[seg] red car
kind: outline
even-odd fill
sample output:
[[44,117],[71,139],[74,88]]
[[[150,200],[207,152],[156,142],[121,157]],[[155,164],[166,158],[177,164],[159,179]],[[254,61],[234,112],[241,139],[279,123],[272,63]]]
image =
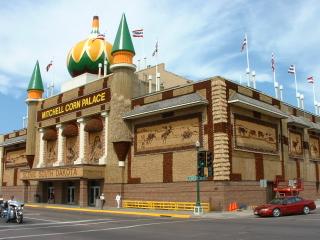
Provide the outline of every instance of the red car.
[[274,199],[268,204],[263,205],[259,206],[254,209],[254,214],[260,216],[271,216],[278,217],[282,215],[301,214],[301,213],[305,214],[309,214],[311,210],[317,209],[314,201],[312,200],[306,200],[298,196],[288,196],[290,197],[278,198]]

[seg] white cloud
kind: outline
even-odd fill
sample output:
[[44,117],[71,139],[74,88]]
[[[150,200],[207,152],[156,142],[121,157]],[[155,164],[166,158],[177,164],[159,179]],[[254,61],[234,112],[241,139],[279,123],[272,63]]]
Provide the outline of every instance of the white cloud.
[[[42,75],[45,82],[53,78],[58,86],[70,78],[66,66],[66,55],[70,48],[77,42],[85,38],[90,32],[92,15],[100,15],[100,32],[106,32],[106,36],[109,42],[113,42],[122,13],[125,12],[130,29],[143,27],[145,39],[133,39],[137,55],[136,60],[147,56],[149,64],[155,64],[155,59],[150,57],[156,41],[159,40],[159,62],[165,62],[167,69],[176,73],[196,80],[218,75],[237,80],[244,75],[245,65],[245,54],[240,54],[240,47],[244,32],[248,32],[249,40],[251,68],[256,70],[258,83],[272,83],[272,73],[270,67],[271,51],[275,52],[277,59],[277,76],[282,83],[292,90],[286,74],[287,68],[290,64],[296,64],[301,77],[310,73],[316,75],[320,64],[320,59],[317,55],[317,46],[320,39],[320,30],[315,25],[319,20],[320,5],[315,1],[294,1],[289,4],[285,1],[247,1],[243,0],[229,1],[192,1],[183,2],[177,1],[150,1],[144,0],[130,1],[120,0],[116,2],[108,0],[81,1],[71,0],[67,1],[59,0],[44,1],[40,4],[32,1],[22,1],[14,0],[6,3],[0,10],[0,20],[2,27],[0,34],[0,51],[5,61],[0,61],[0,73],[7,78],[0,79],[1,93],[8,93],[8,85],[6,81],[15,82],[14,89],[22,94],[28,84],[35,62],[39,59],[42,71]],[[48,74],[44,71],[44,67],[53,57],[54,65]],[[306,87],[306,94],[310,94],[310,88]]]

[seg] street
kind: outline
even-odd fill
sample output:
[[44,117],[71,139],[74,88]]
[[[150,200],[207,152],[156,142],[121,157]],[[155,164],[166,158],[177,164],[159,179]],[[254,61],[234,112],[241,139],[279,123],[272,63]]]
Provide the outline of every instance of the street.
[[1,218],[0,233],[0,240],[17,239],[35,240],[40,239],[52,240],[61,239],[79,240],[90,239],[98,240],[107,239],[173,239],[175,240],[190,239],[262,239],[283,240],[288,239],[292,240],[297,239],[319,239],[320,233],[319,225],[320,221],[320,210],[315,211],[311,214],[305,215],[290,216],[275,218],[258,218],[254,216],[220,218],[196,218],[184,219],[161,217],[163,218],[140,217],[119,215],[88,213],[55,210],[26,208],[24,213],[25,215],[25,224],[7,223]]

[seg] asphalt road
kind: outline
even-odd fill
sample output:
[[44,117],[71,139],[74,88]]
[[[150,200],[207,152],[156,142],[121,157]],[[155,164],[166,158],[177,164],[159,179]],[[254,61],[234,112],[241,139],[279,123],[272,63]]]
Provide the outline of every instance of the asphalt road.
[[209,240],[216,239],[222,240],[233,239],[254,239],[283,240],[288,239],[293,240],[297,239],[301,240],[320,239],[320,209],[309,215],[290,216],[275,218],[258,218],[254,216],[238,217],[229,217],[225,219],[214,219],[194,218],[188,219],[137,217],[120,215],[102,214],[84,213],[42,209],[25,209],[25,224],[5,223],[4,219],[0,219],[0,240],[18,239],[33,240],[43,239],[48,240],[66,239],[75,240],[85,240],[128,239],[133,240],[156,239],[167,240],[172,239],[177,240],[194,239],[192,240],[203,239]]

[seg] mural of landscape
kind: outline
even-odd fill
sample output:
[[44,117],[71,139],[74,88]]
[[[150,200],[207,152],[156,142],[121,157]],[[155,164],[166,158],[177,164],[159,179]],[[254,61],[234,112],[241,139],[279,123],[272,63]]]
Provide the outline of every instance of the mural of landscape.
[[303,155],[302,137],[303,136],[299,133],[291,131],[289,131],[289,154],[293,156],[299,156]]
[[320,159],[320,147],[319,138],[315,137],[310,137],[309,144],[310,142],[310,150],[311,158],[314,159]]
[[180,119],[164,123],[138,127],[136,129],[136,143],[135,141],[136,152],[140,153],[165,150],[181,148],[194,146],[196,141],[199,141],[199,126],[200,122],[199,117],[195,117],[191,118],[185,119]]
[[235,148],[251,150],[256,151],[263,152],[278,153],[277,136],[277,132],[276,125],[271,124],[263,122],[258,122],[252,119],[235,115],[234,127],[235,131]]

